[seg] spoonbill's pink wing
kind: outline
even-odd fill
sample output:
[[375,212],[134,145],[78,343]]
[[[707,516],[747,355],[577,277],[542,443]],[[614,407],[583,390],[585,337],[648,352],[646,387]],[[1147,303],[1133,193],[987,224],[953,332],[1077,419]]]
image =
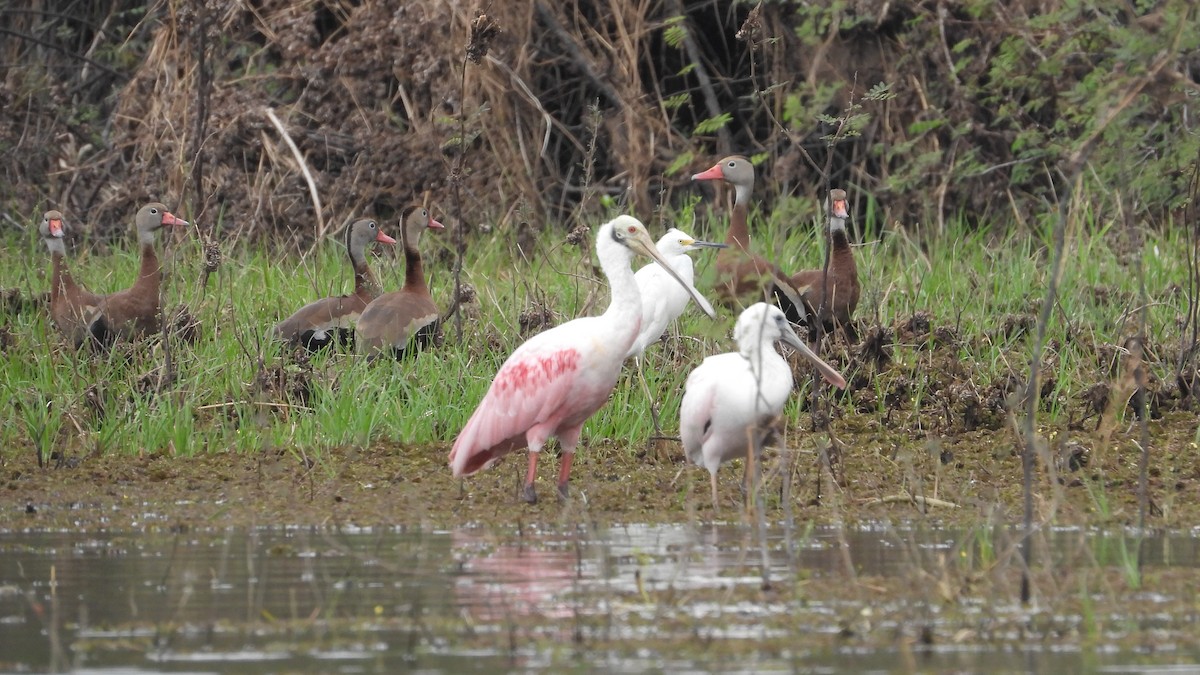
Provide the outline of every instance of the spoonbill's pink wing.
[[450,463],[455,477],[469,475],[506,454],[526,446],[526,432],[538,425],[553,425],[548,435],[552,434],[560,420],[583,413],[585,418],[593,412],[579,409],[581,403],[590,403],[590,396],[578,396],[576,391],[581,375],[581,354],[578,348],[561,340],[538,340],[553,331],[548,331],[530,340],[515,351],[498,371],[487,393],[457,438],[450,454]]

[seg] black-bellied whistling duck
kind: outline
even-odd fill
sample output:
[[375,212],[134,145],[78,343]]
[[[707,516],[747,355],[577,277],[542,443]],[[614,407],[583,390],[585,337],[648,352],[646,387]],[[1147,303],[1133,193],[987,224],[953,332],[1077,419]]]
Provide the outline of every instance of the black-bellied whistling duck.
[[188,222],[175,216],[162,203],[148,203],[140,209],[135,218],[135,226],[141,251],[141,261],[137,279],[131,287],[104,297],[101,309],[102,319],[112,338],[132,339],[157,332],[160,327],[160,294],[161,268],[155,249],[156,233],[164,226],[187,226]]
[[52,262],[52,275],[50,295],[50,316],[55,326],[76,348],[86,341],[100,338],[94,333],[100,314],[101,296],[92,293],[74,280],[65,262],[65,247],[63,239],[65,232],[64,218],[58,210],[45,211],[39,231],[51,254]]
[[751,251],[747,222],[749,202],[755,178],[753,165],[747,157],[734,155],[721,160],[706,171],[693,175],[691,180],[722,180],[735,188],[735,199],[730,218],[730,225],[725,241],[728,247],[718,253],[716,264],[717,276],[717,294],[727,303],[737,307],[772,295],[789,320],[795,323],[804,323],[811,309],[805,305],[799,290],[793,286],[790,277],[776,265]]
[[801,290],[811,306],[818,309],[821,320],[826,330],[831,331],[840,325],[852,341],[856,333],[850,321],[859,301],[861,290],[858,279],[856,263],[850,245],[846,227],[846,220],[848,216],[847,193],[841,189],[832,189],[827,204],[829,211],[829,231],[832,242],[829,261],[827,290],[823,293],[824,269],[801,271],[791,277],[793,285]]
[[354,274],[354,290],[352,294],[322,298],[306,305],[274,327],[274,334],[281,339],[314,350],[326,346],[336,338],[344,344],[352,338],[354,325],[368,304],[380,296],[383,290],[366,261],[366,250],[371,242],[395,244],[396,240],[386,234],[374,219],[355,220],[346,230],[345,243]]
[[406,355],[410,337],[416,340],[418,349],[429,343],[436,333],[439,313],[426,285],[419,245],[420,237],[426,229],[442,229],[443,225],[432,217],[426,207],[410,206],[402,213],[400,223],[406,266],[405,284],[401,290],[383,294],[369,303],[360,316],[356,326],[356,341],[361,349],[374,356],[389,349],[398,359]]

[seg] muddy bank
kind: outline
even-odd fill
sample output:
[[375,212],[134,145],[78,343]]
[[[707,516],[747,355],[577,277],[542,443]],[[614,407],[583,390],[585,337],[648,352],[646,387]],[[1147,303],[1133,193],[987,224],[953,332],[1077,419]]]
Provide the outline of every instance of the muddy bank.
[[[678,442],[660,441],[653,446],[630,447],[601,439],[590,439],[576,457],[570,504],[557,504],[547,470],[538,483],[542,502],[528,507],[517,496],[524,469],[524,455],[514,455],[492,469],[460,482],[452,478],[445,462],[448,446],[411,447],[381,441],[368,448],[343,447],[317,454],[283,449],[252,456],[216,452],[193,457],[104,455],[71,458],[58,467],[38,468],[32,454],[6,462],[0,528],[118,529],[304,525],[391,525],[434,527],[472,523],[499,525],[708,521],[713,518],[704,469],[684,464]],[[789,442],[793,478],[788,499],[797,518],[821,523],[929,519],[948,526],[1019,521],[1021,500],[1021,468],[1014,434],[1005,429],[969,432],[942,438],[886,427],[881,419],[865,418],[834,422],[839,448],[834,454],[834,473],[818,470],[817,435],[795,432]],[[1038,470],[1035,497],[1037,517],[1063,524],[1114,525],[1137,522],[1137,426],[1117,433],[1107,445],[1094,435],[1050,438],[1051,465]],[[1197,419],[1180,411],[1151,422],[1150,525],[1167,527],[1200,521],[1200,506],[1191,498],[1200,482],[1200,452],[1194,442]],[[775,449],[767,454],[764,498],[769,518],[783,519],[783,456]],[[726,466],[721,473],[722,520],[739,520],[741,462]]]

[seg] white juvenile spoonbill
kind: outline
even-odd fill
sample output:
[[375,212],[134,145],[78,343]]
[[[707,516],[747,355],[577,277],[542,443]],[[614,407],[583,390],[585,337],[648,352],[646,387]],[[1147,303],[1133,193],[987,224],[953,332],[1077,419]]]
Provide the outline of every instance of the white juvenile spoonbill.
[[686,456],[692,462],[708,469],[711,479],[713,507],[717,511],[717,471],[723,462],[748,455],[756,429],[780,415],[794,385],[790,366],[774,347],[776,340],[787,343],[816,365],[825,380],[842,389],[847,384],[841,374],[822,360],[796,335],[783,312],[776,306],[760,302],[752,305],[742,312],[735,325],[734,336],[739,351],[707,357],[688,377],[680,411],[680,433]]
[[[651,406],[651,414],[656,436],[661,436],[657,405],[644,378],[641,359],[646,348],[660,338],[668,325],[682,314],[690,299],[689,291],[682,286],[661,266],[652,262],[639,269],[634,275],[642,300],[641,327],[629,353],[635,360],[639,378]],[[700,241],[678,228],[672,228],[656,242],[656,247],[679,278],[694,287],[693,261],[687,253],[704,248],[726,248],[727,244]]]
[[[526,446],[529,451],[528,467],[522,497],[528,504],[537,502],[535,482],[539,454],[549,437],[558,437],[562,453],[557,489],[560,499],[566,499],[572,460],[584,422],[606,402],[617,381],[623,363],[637,335],[641,321],[641,300],[630,264],[636,252],[648,256],[669,270],[668,264],[657,251],[642,222],[624,214],[603,225],[596,236],[596,251],[603,271],[609,282],[612,300],[602,316],[578,318],[534,336],[518,347],[499,369],[487,393],[454,442],[448,459],[455,477],[465,476],[490,466],[505,455]],[[671,273],[710,317],[716,317],[713,307],[671,269]]]

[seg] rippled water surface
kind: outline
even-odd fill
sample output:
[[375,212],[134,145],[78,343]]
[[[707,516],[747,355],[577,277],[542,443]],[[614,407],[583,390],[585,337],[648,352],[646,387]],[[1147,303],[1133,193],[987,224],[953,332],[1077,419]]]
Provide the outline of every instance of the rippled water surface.
[[[450,531],[276,529],[99,535],[62,532],[0,532],[0,671],[231,673],[318,672],[486,672],[541,669],[615,672],[918,671],[1068,671],[1149,672],[1186,667],[1193,657],[1197,596],[1181,597],[1187,581],[1158,590],[1147,584],[1130,597],[1113,592],[1107,574],[1120,575],[1132,545],[1128,536],[1063,529],[1043,534],[1039,558],[1044,568],[1090,560],[1097,573],[1049,590],[1062,596],[1063,608],[1049,608],[1047,597],[1027,609],[1011,598],[972,592],[972,573],[993,575],[1011,540],[1001,535],[893,528],[819,529],[785,539],[781,531],[770,531],[764,551],[753,531],[737,526],[634,526],[614,528],[494,533],[470,528]],[[1193,578],[1200,589],[1197,531],[1149,537],[1143,544],[1144,568]],[[1131,630],[1154,638],[1143,646],[1127,644]],[[1126,597],[1139,608],[1121,611]]]

